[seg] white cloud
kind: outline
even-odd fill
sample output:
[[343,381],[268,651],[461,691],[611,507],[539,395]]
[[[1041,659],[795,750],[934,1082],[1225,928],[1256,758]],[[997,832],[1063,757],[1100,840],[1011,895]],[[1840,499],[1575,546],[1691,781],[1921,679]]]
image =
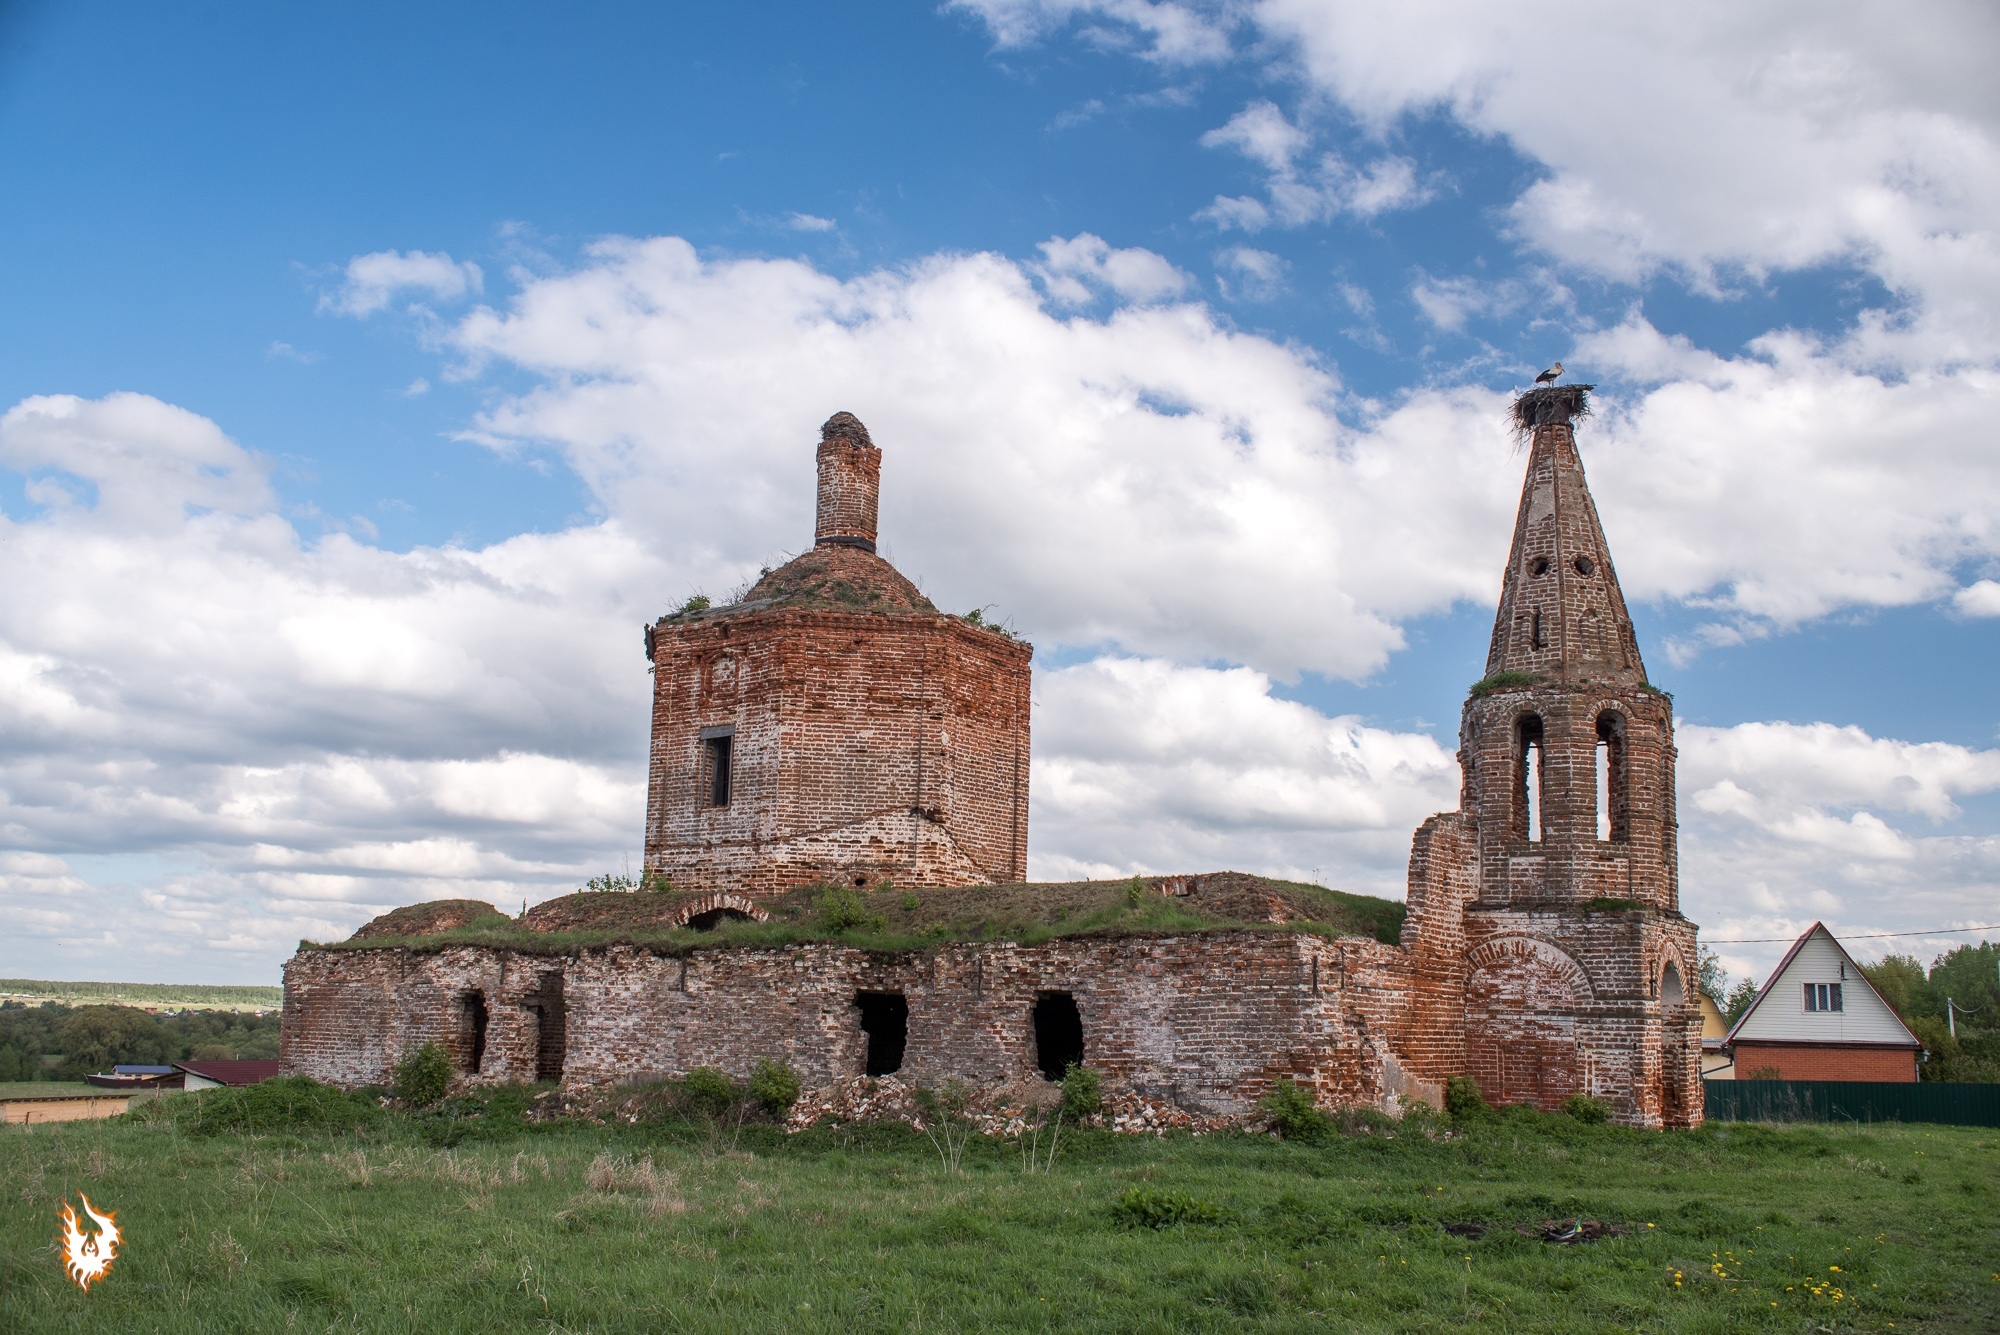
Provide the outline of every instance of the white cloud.
[[1750,356],[1724,359],[1667,338],[1638,318],[1580,341],[1571,360],[1640,380],[1667,378],[1632,402],[1606,401],[1583,446],[1629,590],[1642,596],[1709,600],[1731,620],[1788,626],[1851,605],[1897,606],[1953,596],[1960,562],[1987,558],[2000,538],[2000,482],[1988,440],[2000,393],[2000,376],[1973,369],[1889,378],[1852,369],[1795,334],[1770,335],[1753,343]]
[[794,230],[806,232],[825,232],[834,230],[837,225],[833,219],[797,212],[787,214],[786,222],[788,226]]
[[[1216,61],[1229,54],[1229,30],[1233,25],[1229,16],[1203,12],[1204,6],[1160,0],[952,0],[949,7],[972,12],[986,22],[1001,47],[1020,46],[1081,18],[1099,17],[1112,21],[1112,28],[1087,23],[1080,34],[1095,45],[1132,49],[1144,58],[1163,65],[1184,65]],[[1123,35],[1128,31],[1138,38],[1132,42]]]
[[[1842,263],[1867,269],[1913,306],[1906,320],[1875,319],[1859,346],[1890,363],[1992,362],[2000,335],[2000,106],[1989,71],[2000,42],[2000,11],[1972,0],[1913,0],[1886,22],[1876,7],[1787,0],[1755,7],[1710,0],[1667,8],[1623,5],[1538,14],[1462,0],[1368,6],[1337,0],[1260,0],[1244,8],[1222,2],[1194,7],[1184,21],[1223,35],[1242,22],[1253,37],[1238,49],[1273,75],[1303,86],[1305,105],[1326,102],[1384,133],[1404,118],[1444,112],[1477,134],[1496,137],[1548,170],[1511,204],[1511,228],[1521,241],[1579,267],[1626,282],[1669,268],[1703,291],[1773,271]],[[1075,22],[1145,30],[1126,2],[990,0],[961,6],[983,15],[1003,43],[1020,44]],[[1320,221],[1334,213],[1304,180],[1290,203],[1274,190],[1268,217]],[[1260,221],[1244,201],[1219,200],[1210,217],[1239,227]],[[1404,188],[1388,173],[1377,187],[1392,207]],[[1227,58],[1227,42],[1210,42],[1205,59]]]
[[1976,617],[1991,617],[2000,616],[2000,583],[1986,578],[1958,590],[1953,596],[1954,606],[1964,615]]
[[1528,294],[1522,284],[1509,280],[1490,282],[1468,277],[1437,279],[1421,275],[1411,288],[1411,297],[1427,319],[1440,330],[1454,333],[1462,331],[1470,318],[1508,315],[1518,310],[1527,302]]
[[1326,883],[1400,898],[1411,832],[1429,813],[1455,804],[1458,774],[1454,756],[1425,735],[1391,733],[1273,697],[1269,678],[1252,670],[1185,667],[1158,660],[1106,658],[1037,675],[1032,875],[1049,878],[1205,870],[1229,866],[1320,878]]
[[[466,549],[385,552],[337,535],[308,544],[276,511],[263,464],[205,419],[139,394],[92,401],[57,395],[23,401],[0,419],[0,463],[60,482],[38,514],[0,522],[0,844],[15,850],[0,867],[0,908],[18,972],[28,957],[73,968],[117,954],[169,972],[267,970],[299,935],[343,934],[381,907],[452,893],[541,895],[570,887],[638,845],[647,682],[636,633],[682,579],[611,523]],[[84,850],[94,855],[184,854],[194,865],[113,884],[68,870],[61,857]],[[370,861],[365,849],[475,846],[476,864]],[[262,845],[290,850],[286,865],[253,852]]]
[[1200,140],[1205,146],[1233,148],[1261,165],[1267,172],[1268,203],[1247,197],[1219,197],[1195,216],[1224,229],[1237,228],[1255,232],[1272,223],[1289,228],[1327,221],[1345,212],[1366,219],[1391,210],[1418,206],[1434,197],[1434,191],[1418,182],[1414,161],[1395,155],[1383,155],[1361,169],[1353,167],[1337,153],[1325,153],[1301,167],[1299,160],[1311,142],[1311,134],[1290,122],[1272,102],[1255,100],[1223,126],[1209,132]]
[[385,251],[356,256],[347,264],[340,289],[322,298],[321,308],[350,316],[363,317],[385,310],[401,295],[414,292],[438,301],[455,301],[482,291],[483,275],[476,263],[454,261],[449,254],[414,251]]
[[[1837,932],[1912,931],[1995,922],[1991,907],[2000,900],[2000,839],[1957,831],[1958,799],[2000,791],[2000,751],[1873,737],[1860,728],[1751,722],[1731,728],[1679,727],[1683,908],[1713,939],[1780,938],[1759,944],[1716,946],[1735,974],[1762,976],[1795,934],[1822,918]],[[1865,958],[1893,950],[1941,950],[1955,943],[1949,936],[1852,943]]]
[[1094,234],[1082,233],[1068,239],[1053,237],[1039,246],[1045,261],[1035,269],[1052,299],[1064,305],[1082,305],[1094,300],[1093,288],[1106,288],[1126,300],[1146,304],[1182,295],[1190,285],[1190,278],[1157,253],[1141,248],[1114,248]]
[[1270,300],[1282,293],[1288,265],[1283,258],[1271,252],[1245,246],[1230,247],[1217,254],[1215,262],[1219,270],[1225,271],[1228,277],[1219,276],[1218,280],[1225,295],[1237,299],[1253,301]]
[[71,515],[77,524],[99,531],[156,531],[177,527],[188,513],[252,514],[271,505],[266,466],[200,416],[138,394],[116,393],[96,402],[60,394],[25,399],[0,418],[0,464],[43,481],[34,498],[50,508]]
[[1274,103],[1261,99],[1249,104],[1226,124],[1205,134],[1200,141],[1204,146],[1233,148],[1260,164],[1272,173],[1290,173],[1297,157],[1309,145],[1311,136],[1290,122]]
[[[1326,718],[1271,697],[1266,679],[1304,669],[1358,677],[1381,666],[1411,615],[1493,597],[1520,480],[1499,394],[1431,389],[1339,419],[1339,383],[1308,351],[1230,329],[1200,304],[1125,305],[1102,317],[1053,314],[1026,264],[962,254],[839,281],[800,261],[714,260],[669,239],[604,242],[575,271],[530,279],[505,310],[476,309],[443,334],[453,356],[502,364],[531,388],[493,401],[482,438],[550,443],[592,491],[604,520],[486,546],[387,552],[339,534],[308,542],[278,513],[262,462],[205,419],[140,395],[28,399],[0,418],[0,464],[28,473],[35,509],[0,521],[0,844],[37,855],[173,853],[190,861],[116,890],[102,875],[9,870],[9,920],[38,952],[162,951],[164,960],[273,960],[289,938],[345,932],[380,906],[449,894],[541,897],[638,851],[647,683],[636,628],[695,587],[719,593],[807,538],[815,425],[837,407],[859,412],[885,450],[883,535],[890,555],[948,607],[997,606],[1043,646],[1113,646],[1112,660],[1044,675],[1037,732],[1037,869],[1236,864],[1393,889],[1411,826],[1451,788],[1434,743]],[[1996,556],[1986,386],[1976,371],[1890,381],[1843,369],[1783,340],[1731,361],[1674,343],[1636,320],[1602,335],[1591,355],[1668,381],[1601,409],[1583,444],[1627,588],[1637,596],[1708,597],[1725,616],[1796,617],[1850,604],[1952,596],[1952,570]],[[1690,730],[1687,819],[1690,912],[1714,890],[1771,917],[1865,902],[1861,887],[1894,887],[1901,912],[1941,913],[1993,880],[1994,849],[1928,825],[1990,781],[1990,755],[1852,737],[1704,742]],[[1042,254],[1115,283],[1117,249],[1078,237]],[[1829,789],[1827,775],[1884,768],[1907,783]]]

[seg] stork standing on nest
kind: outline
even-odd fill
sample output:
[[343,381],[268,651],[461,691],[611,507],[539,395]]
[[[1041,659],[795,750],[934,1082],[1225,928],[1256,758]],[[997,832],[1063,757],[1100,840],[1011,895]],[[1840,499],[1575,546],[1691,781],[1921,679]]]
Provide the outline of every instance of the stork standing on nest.
[[1558,361],[1537,376],[1534,383],[1538,387],[1546,385],[1551,385],[1560,378],[1564,371],[1562,363]]

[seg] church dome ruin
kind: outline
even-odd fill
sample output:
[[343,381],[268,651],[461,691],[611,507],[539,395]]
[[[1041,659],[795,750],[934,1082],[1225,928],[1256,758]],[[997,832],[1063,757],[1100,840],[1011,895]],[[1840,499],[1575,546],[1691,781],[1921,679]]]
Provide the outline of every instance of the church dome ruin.
[[842,411],[823,424],[817,452],[817,512],[813,548],[759,579],[737,603],[670,614],[647,629],[646,646],[655,677],[644,870],[680,888],[768,895],[811,883],[919,888],[1022,881],[1026,871],[1031,646],[1000,629],[943,613],[875,550],[882,454],[859,419]]

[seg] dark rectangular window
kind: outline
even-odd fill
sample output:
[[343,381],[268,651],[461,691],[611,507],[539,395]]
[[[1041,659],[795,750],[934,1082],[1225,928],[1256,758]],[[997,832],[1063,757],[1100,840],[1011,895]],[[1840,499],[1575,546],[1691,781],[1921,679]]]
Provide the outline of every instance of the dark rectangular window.
[[703,750],[703,785],[705,805],[712,807],[727,807],[731,802],[732,780],[733,725],[703,728],[701,735]]
[[1842,984],[1808,983],[1804,985],[1805,1010],[1809,1012],[1843,1012]]

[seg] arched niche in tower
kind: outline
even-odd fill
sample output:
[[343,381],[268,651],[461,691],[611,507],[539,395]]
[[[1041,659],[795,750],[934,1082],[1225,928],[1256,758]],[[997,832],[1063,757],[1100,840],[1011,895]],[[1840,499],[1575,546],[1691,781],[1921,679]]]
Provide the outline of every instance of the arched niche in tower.
[[1621,711],[1606,708],[1596,717],[1595,784],[1598,840],[1625,842],[1629,840],[1629,773],[1628,720]]
[[1524,713],[1516,719],[1511,811],[1512,838],[1518,842],[1539,842],[1543,837],[1545,778],[1545,728],[1541,716],[1533,713]]

